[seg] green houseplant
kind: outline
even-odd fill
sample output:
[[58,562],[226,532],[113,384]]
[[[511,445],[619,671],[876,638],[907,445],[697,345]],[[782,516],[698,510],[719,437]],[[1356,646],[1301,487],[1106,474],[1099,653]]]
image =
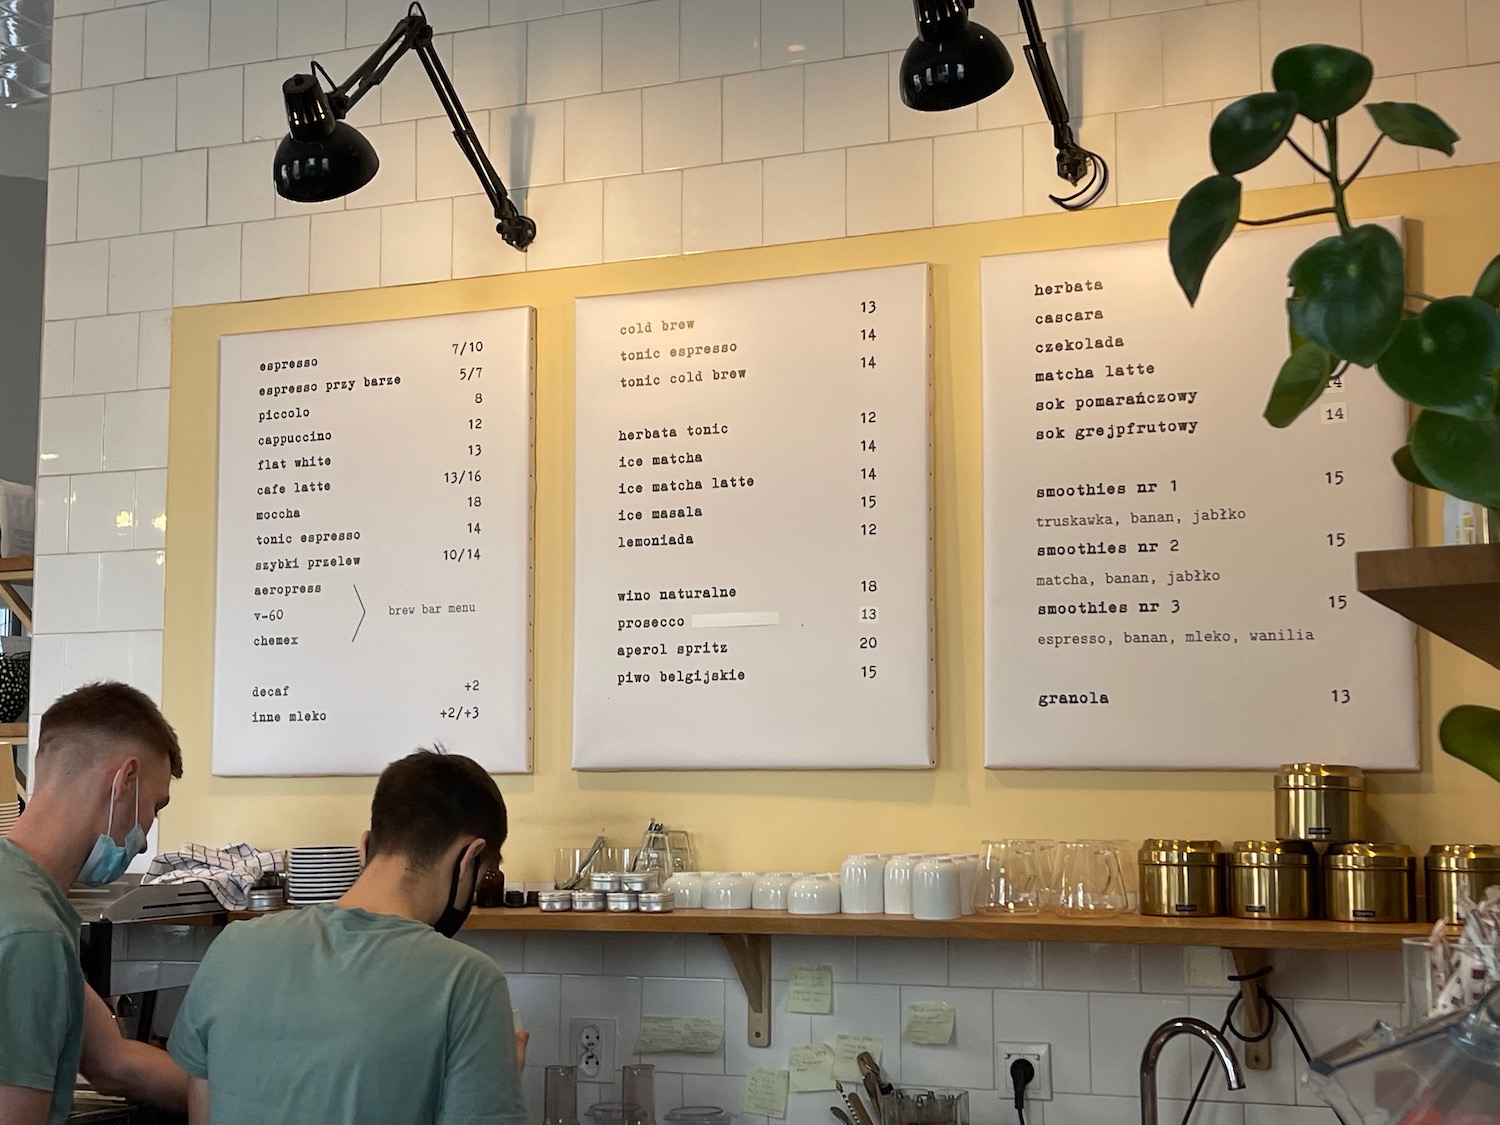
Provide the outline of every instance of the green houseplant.
[[[1291,351],[1276,377],[1263,415],[1272,426],[1287,427],[1319,398],[1332,380],[1352,366],[1372,368],[1390,389],[1417,409],[1407,443],[1393,453],[1394,469],[1410,482],[1492,508],[1500,508],[1500,419],[1497,415],[1500,363],[1500,255],[1483,270],[1471,294],[1441,297],[1409,290],[1402,246],[1383,226],[1350,222],[1346,194],[1384,141],[1452,154],[1459,135],[1435,113],[1416,103],[1381,102],[1365,106],[1379,133],[1373,146],[1347,174],[1341,171],[1340,118],[1362,103],[1373,78],[1372,62],[1358,51],[1312,43],[1278,54],[1272,66],[1273,91],[1250,95],[1223,109],[1210,128],[1210,151],[1216,173],[1193,186],[1180,201],[1170,226],[1169,255],[1177,280],[1189,302],[1195,303],[1210,263],[1238,225],[1260,226],[1320,215],[1333,216],[1339,231],[1307,248],[1290,266],[1287,302]],[[1263,163],[1285,144],[1329,183],[1329,205],[1265,219],[1242,218],[1241,174]],[[1439,739],[1447,752],[1500,780],[1500,710],[1465,704],[1450,711],[1440,723]],[[1323,139],[1326,165],[1299,146],[1290,134],[1298,116],[1309,119]]]

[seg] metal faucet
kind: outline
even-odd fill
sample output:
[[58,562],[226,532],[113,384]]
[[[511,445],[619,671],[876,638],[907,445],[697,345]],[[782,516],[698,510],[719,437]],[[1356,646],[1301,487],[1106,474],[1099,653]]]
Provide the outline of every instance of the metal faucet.
[[1156,1081],[1156,1070],[1160,1055],[1167,1042],[1178,1035],[1187,1034],[1195,1035],[1209,1045],[1217,1055],[1226,1074],[1228,1088],[1232,1090],[1244,1089],[1245,1084],[1243,1073],[1231,1045],[1224,1035],[1202,1020],[1191,1017],[1176,1017],[1164,1023],[1152,1033],[1143,1052],[1141,1066],[1141,1125],[1158,1125],[1158,1111]]

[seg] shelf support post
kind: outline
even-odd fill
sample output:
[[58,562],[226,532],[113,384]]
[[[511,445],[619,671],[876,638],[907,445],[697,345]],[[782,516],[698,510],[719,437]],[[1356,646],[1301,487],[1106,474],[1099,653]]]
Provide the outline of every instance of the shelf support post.
[[0,579],[0,600],[18,619],[25,630],[31,633],[33,621],[30,607],[15,589],[11,580]]
[[721,934],[720,937],[733,963],[746,996],[748,1012],[747,1040],[751,1047],[769,1047],[771,1042],[771,958],[772,940],[769,934]]
[[[1241,993],[1241,1008],[1244,1013],[1242,1024],[1246,1036],[1253,1038],[1263,1033],[1269,1024],[1270,1013],[1259,992],[1265,987],[1274,964],[1274,957],[1268,949],[1236,949],[1231,950]],[[1244,1065],[1250,1070],[1271,1070],[1273,1065],[1271,1040],[1268,1036],[1260,1041],[1243,1044]]]

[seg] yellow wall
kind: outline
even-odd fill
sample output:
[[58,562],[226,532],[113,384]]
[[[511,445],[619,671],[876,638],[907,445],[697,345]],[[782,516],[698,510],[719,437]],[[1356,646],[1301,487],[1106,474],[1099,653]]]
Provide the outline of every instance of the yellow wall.
[[[635,841],[649,816],[694,831],[705,867],[833,868],[848,850],[959,850],[995,835],[1132,838],[1158,834],[1236,838],[1269,834],[1272,808],[1268,773],[987,772],[982,766],[982,589],[979,256],[1163,238],[1173,206],[1156,204],[800,245],[177,311],[173,323],[164,705],[182,736],[187,768],[165,817],[163,845],[246,839],[269,846],[352,840],[365,825],[373,779],[230,779],[210,777],[215,502],[217,339],[223,334],[524,305],[538,309],[534,774],[500,779],[513,815],[506,867],[512,878],[546,878],[553,845],[584,842],[603,829],[618,843]],[[936,581],[939,688],[939,766],[931,772],[762,772],[579,774],[570,770],[573,403],[573,305],[576,297],[916,262],[933,263],[936,301]],[[1500,704],[1500,674],[1425,634],[1420,641],[1424,766],[1419,774],[1384,775],[1372,781],[1372,805],[1381,835],[1424,847],[1435,840],[1500,840],[1500,786],[1433,750],[1433,729],[1446,708],[1464,700]],[[1435,293],[1466,291],[1500,242],[1500,164],[1375,179],[1355,190],[1359,215],[1409,217],[1415,287]],[[1245,212],[1261,215],[1319,205],[1327,199],[1307,188],[1251,196]],[[1439,506],[1426,497],[1419,504],[1418,542],[1439,542]],[[1288,747],[1286,758],[1312,756],[1308,747]]]

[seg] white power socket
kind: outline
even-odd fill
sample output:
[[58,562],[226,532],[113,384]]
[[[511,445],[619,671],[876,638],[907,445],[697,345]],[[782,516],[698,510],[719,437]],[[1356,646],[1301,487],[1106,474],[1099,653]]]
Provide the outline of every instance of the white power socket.
[[617,1029],[614,1019],[586,1017],[572,1019],[570,1023],[570,1052],[580,1081],[597,1082],[606,1076],[612,1075],[615,1068]]
[[1011,1063],[1023,1058],[1031,1061],[1036,1075],[1026,1088],[1026,1099],[1042,1101],[1051,1100],[1053,1096],[1050,1066],[1050,1044],[1040,1043],[1016,1043],[998,1042],[997,1047],[997,1069],[1003,1083],[1002,1090],[1009,1095],[1014,1096],[1015,1086],[1010,1073]]

